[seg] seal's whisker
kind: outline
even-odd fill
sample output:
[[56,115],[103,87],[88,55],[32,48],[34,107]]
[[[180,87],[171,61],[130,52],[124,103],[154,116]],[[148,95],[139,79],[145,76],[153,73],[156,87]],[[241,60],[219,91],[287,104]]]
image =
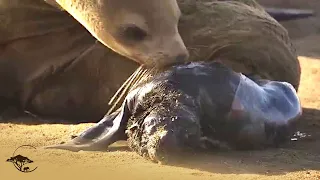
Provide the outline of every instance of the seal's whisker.
[[123,92],[122,91],[127,85],[130,81],[135,78],[136,75],[137,77],[138,72],[139,74],[142,68],[142,66],[140,66],[137,70],[133,72],[129,78],[125,81],[117,91],[110,100],[108,104],[108,105],[112,105],[110,104],[114,103],[115,100],[119,93]]
[[139,84],[143,79],[143,78],[145,75],[146,74],[151,71],[149,70],[151,69],[143,69],[143,71],[136,77],[132,83],[132,87],[133,87]]
[[107,115],[111,114],[115,109],[116,107],[119,103],[125,96],[130,90],[133,85],[136,84],[143,75],[147,70],[141,66],[123,83],[122,85],[113,96],[109,102],[109,105],[113,104],[112,105],[107,113]]
[[146,81],[160,70],[155,68],[146,68],[146,67],[142,65],[126,80],[113,96],[109,102],[109,105],[112,105],[107,113],[107,115],[111,114],[122,99],[123,101],[125,97],[129,92],[129,91],[142,83]]

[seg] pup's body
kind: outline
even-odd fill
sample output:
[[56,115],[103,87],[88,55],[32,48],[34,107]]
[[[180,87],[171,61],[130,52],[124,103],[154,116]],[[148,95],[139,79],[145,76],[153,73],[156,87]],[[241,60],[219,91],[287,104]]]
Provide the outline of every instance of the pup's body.
[[84,150],[104,150],[115,141],[127,139],[132,150],[155,161],[160,161],[172,153],[180,153],[189,149],[195,150],[205,148],[252,149],[263,148],[278,145],[288,140],[295,130],[295,123],[301,114],[301,106],[295,90],[289,83],[264,80],[253,81],[244,76],[229,69],[219,63],[210,63],[198,62],[174,67],[162,73],[156,75],[132,90],[128,95],[120,110],[112,115],[106,116],[97,124],[80,134],[81,135],[68,143],[50,147],[75,151]]

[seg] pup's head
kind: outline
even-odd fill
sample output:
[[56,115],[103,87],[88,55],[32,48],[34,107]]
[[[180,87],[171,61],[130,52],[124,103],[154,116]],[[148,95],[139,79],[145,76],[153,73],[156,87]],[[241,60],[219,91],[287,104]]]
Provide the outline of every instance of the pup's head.
[[78,21],[96,38],[105,45],[116,52],[137,62],[149,66],[161,67],[185,61],[188,58],[189,54],[178,31],[178,22],[181,14],[176,0],[137,0],[139,1],[124,0],[56,0],[59,5],[68,12]]

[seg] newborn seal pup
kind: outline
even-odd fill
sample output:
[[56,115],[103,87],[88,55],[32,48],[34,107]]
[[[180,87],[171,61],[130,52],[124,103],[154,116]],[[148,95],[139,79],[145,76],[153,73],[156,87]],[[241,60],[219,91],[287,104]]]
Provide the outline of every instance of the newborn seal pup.
[[68,143],[46,147],[50,148],[63,149],[74,151],[84,150],[89,151],[106,149],[109,145],[119,140],[128,140],[129,147],[141,155],[155,161],[162,161],[166,156],[190,150],[218,148],[237,149],[260,149],[284,143],[292,134],[295,129],[295,122],[301,114],[301,106],[295,90],[290,83],[256,79],[252,80],[241,74],[236,72],[217,62],[194,62],[187,64],[175,66],[163,72],[147,74],[147,78],[130,91],[120,109],[112,114],[104,117],[100,122],[85,131]]

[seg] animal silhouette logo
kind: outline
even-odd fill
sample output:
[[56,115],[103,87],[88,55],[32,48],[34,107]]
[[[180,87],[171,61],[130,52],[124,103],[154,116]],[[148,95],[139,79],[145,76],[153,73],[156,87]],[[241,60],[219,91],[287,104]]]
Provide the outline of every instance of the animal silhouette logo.
[[5,161],[7,162],[11,162],[17,170],[21,172],[26,173],[32,172],[38,168],[39,167],[36,167],[32,169],[28,166],[25,165],[29,164],[34,163],[34,161],[25,156],[18,154],[19,155],[15,155],[17,150],[23,147],[30,147],[34,149],[36,149],[36,148],[30,145],[21,145],[23,146],[19,146],[13,153],[12,157],[11,157]]

